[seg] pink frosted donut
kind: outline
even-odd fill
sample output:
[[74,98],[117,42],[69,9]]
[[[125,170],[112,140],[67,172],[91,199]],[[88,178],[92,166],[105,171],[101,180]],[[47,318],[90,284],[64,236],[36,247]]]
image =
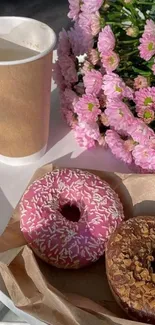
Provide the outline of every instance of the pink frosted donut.
[[76,169],[57,169],[44,175],[41,179],[37,180],[30,185],[23,197],[20,204],[21,215],[20,226],[25,238],[29,245],[40,258],[53,265],[60,268],[78,268],[83,267],[97,260],[104,252],[105,248],[105,244],[111,233],[123,219],[123,207],[117,195],[106,182],[102,180],[98,177],[91,173]]

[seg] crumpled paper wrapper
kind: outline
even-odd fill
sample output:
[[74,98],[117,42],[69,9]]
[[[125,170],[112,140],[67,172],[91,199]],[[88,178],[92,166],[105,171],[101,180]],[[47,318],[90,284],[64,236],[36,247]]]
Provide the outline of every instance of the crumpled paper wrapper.
[[[48,324],[57,325],[137,325],[141,323],[130,321],[124,313],[116,303],[111,294],[106,277],[104,257],[94,264],[89,267],[78,270],[67,270],[57,269],[49,265],[38,259],[27,245],[23,236],[20,230],[20,215],[19,206],[18,204],[6,229],[0,238],[0,252],[3,252],[0,257],[0,272],[10,296],[17,308],[26,312]],[[90,171],[108,182],[118,194],[123,204],[126,219],[140,215],[155,215],[155,175],[120,174],[98,171]],[[47,172],[52,171],[55,167],[50,164],[37,170],[31,182],[41,177]]]

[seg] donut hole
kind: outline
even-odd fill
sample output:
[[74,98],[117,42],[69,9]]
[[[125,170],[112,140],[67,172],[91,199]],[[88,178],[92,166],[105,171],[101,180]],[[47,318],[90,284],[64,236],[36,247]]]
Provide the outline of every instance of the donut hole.
[[64,218],[65,218],[70,221],[74,222],[78,222],[80,219],[81,214],[79,208],[75,205],[77,204],[72,204],[72,205],[69,203],[64,204],[61,208],[60,211]]

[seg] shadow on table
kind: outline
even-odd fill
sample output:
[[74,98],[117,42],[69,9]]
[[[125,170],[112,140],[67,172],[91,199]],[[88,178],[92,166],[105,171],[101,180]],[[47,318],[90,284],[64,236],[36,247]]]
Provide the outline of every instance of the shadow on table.
[[72,152],[57,159],[51,162],[54,164],[61,167],[73,167],[84,168],[109,171],[113,171],[123,173],[131,173],[131,172],[127,166],[122,162],[121,162],[115,158],[109,150],[106,150],[100,147],[98,147],[90,150],[86,150],[80,153],[81,152]]
[[1,222],[0,235],[2,234],[8,223],[8,221],[9,221],[13,211],[13,208],[10,203],[7,199],[5,195],[2,190],[1,188],[0,191],[0,214]]

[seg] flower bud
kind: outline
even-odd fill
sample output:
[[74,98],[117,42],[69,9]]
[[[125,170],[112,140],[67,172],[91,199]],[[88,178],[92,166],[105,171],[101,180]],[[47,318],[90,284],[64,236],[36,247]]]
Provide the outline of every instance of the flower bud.
[[139,33],[139,30],[137,26],[135,26],[127,28],[126,33],[128,36],[133,37],[137,37]]

